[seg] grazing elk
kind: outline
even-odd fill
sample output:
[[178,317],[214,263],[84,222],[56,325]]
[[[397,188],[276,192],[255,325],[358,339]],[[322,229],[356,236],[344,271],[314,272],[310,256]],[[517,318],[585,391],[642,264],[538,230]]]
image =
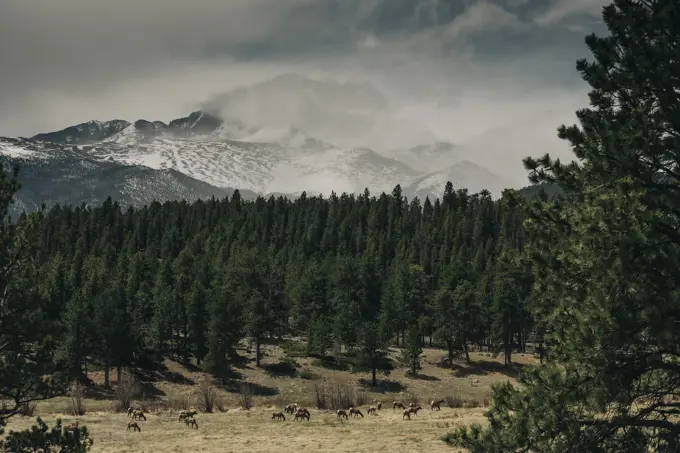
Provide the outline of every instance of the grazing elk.
[[393,410],[397,408],[404,409],[406,409],[406,407],[403,402],[398,401],[394,401],[393,404]]
[[446,402],[443,400],[432,400],[430,403],[431,411],[436,409],[437,411],[441,410],[440,405]]
[[299,407],[297,403],[290,403],[292,404],[288,404],[284,409],[285,412],[292,415],[293,414],[297,411]]
[[346,411],[341,409],[340,409],[336,411],[337,417],[339,420],[342,416],[343,417],[346,419],[348,419],[348,415]]
[[301,421],[306,418],[308,422],[310,419],[310,412],[305,409],[298,409],[298,410],[295,414],[294,420],[299,421]]
[[134,410],[133,413],[132,418],[136,420],[141,420],[142,418],[145,422],[146,420],[146,419],[145,415],[142,410]]
[[192,417],[187,417],[184,419],[186,427],[192,426],[196,429],[198,429],[198,425],[196,420]]
[[368,414],[371,415],[377,415],[376,410],[377,412],[377,407],[375,406],[370,406],[367,411]]
[[404,420],[406,418],[411,419],[410,415],[411,413],[411,409],[404,409],[402,415],[402,420]]
[[361,412],[359,408],[355,408],[353,407],[349,409],[349,415],[353,417],[360,416],[363,418],[364,418],[364,416],[362,412]]
[[281,412],[273,412],[272,415],[272,419],[275,420],[281,420],[285,421],[285,415]]
[[198,414],[198,411],[194,409],[190,409],[188,410],[184,410],[180,411],[178,421],[182,421],[186,419],[186,418],[193,417]]
[[132,430],[134,431],[141,432],[141,428],[140,427],[136,421],[129,421],[127,424],[127,429],[128,431]]

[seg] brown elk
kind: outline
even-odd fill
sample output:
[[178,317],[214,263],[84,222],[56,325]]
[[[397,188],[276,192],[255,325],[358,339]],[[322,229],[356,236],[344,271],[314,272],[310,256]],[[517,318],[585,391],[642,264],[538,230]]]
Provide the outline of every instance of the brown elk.
[[377,412],[377,407],[375,406],[371,406],[367,409],[367,413],[370,415],[377,415],[376,410]]
[[398,401],[394,401],[393,404],[393,409],[399,408],[401,409],[405,409],[406,407],[403,402]]
[[198,414],[198,411],[194,409],[191,409],[187,410],[183,410],[179,413],[179,417],[178,421],[181,421],[187,419],[185,418],[193,417]]
[[133,419],[137,420],[141,420],[142,418],[145,422],[146,420],[146,419],[145,415],[142,410],[134,410],[132,415]]
[[381,410],[382,405],[382,401],[378,401],[377,406],[376,406],[378,410]]
[[127,410],[127,415],[128,417],[132,417],[133,414],[136,409],[132,407],[129,407]]
[[410,415],[411,413],[411,409],[405,409],[402,414],[403,414],[402,419],[403,421],[406,418],[411,419]]
[[364,416],[362,412],[361,412],[359,408],[355,408],[353,407],[349,409],[349,415],[353,417],[360,416],[363,418],[364,418]]
[[441,410],[440,405],[446,402],[443,400],[432,400],[430,403],[431,410]]
[[127,429],[128,431],[132,430],[134,431],[141,432],[141,428],[140,427],[136,421],[129,421],[127,424]]
[[408,409],[411,414],[417,415],[420,410],[422,410],[422,408],[421,406],[417,406],[415,407],[411,407]]
[[285,422],[285,415],[281,412],[273,412],[272,415],[272,419],[275,420],[284,420]]
[[310,419],[310,412],[305,409],[298,409],[298,410],[295,414],[294,420],[299,421],[301,421],[306,418],[308,422]]
[[347,411],[340,409],[336,411],[337,417],[339,420],[342,416],[343,417],[346,419],[348,419]]
[[285,412],[289,414],[293,414],[297,411],[299,407],[297,403],[290,403],[292,404],[288,404],[284,409]]

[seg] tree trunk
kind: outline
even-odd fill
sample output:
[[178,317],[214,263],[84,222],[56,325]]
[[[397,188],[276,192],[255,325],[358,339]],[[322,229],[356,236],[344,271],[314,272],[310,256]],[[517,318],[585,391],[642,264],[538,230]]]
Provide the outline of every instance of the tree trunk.
[[430,334],[429,337],[429,347],[432,348],[432,342],[433,342],[432,338],[432,334]]
[[466,359],[466,363],[471,363],[470,357],[469,354],[469,350],[468,345],[466,341],[464,341],[463,344]]
[[104,387],[109,389],[110,385],[110,375],[109,377],[110,370],[108,360],[104,362]]
[[448,340],[446,342],[447,346],[449,363],[449,367],[453,367],[454,355],[454,345],[452,341]]
[[121,365],[118,365],[116,369],[117,375],[117,382],[120,387],[122,376],[122,369]]
[[374,364],[372,367],[372,386],[374,387],[377,385],[376,370],[377,372],[376,367]]
[[261,354],[260,352],[261,348],[261,344],[259,336],[256,340],[256,367],[260,367],[260,360]]

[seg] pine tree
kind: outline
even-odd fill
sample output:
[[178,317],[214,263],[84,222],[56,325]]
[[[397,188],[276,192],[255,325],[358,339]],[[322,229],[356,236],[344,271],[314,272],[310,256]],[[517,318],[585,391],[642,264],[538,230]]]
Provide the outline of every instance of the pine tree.
[[420,362],[423,351],[421,344],[420,330],[418,326],[409,326],[406,332],[402,353],[402,361],[407,367],[408,365],[411,377],[417,377],[419,369],[421,371],[421,362]]
[[[0,363],[0,393],[6,405],[0,412],[0,432],[10,418],[18,413],[25,403],[50,397],[63,388],[60,370],[54,367],[52,356],[54,349],[52,339],[56,333],[56,325],[46,318],[47,303],[38,292],[35,282],[39,281],[38,264],[34,259],[38,254],[37,244],[33,239],[40,219],[39,215],[24,216],[15,224],[9,218],[9,207],[15,194],[19,188],[17,181],[18,169],[10,176],[0,169],[0,352],[2,356]],[[52,381],[43,378],[48,375],[53,375]]]
[[680,378],[680,254],[678,178],[678,151],[680,144],[680,4],[675,0],[618,0],[603,9],[603,17],[610,33],[608,37],[587,36],[586,41],[595,61],[580,60],[576,66],[591,87],[589,108],[576,112],[582,126],[560,127],[558,136],[569,141],[581,163],[563,164],[548,157],[524,160],[534,182],[557,183],[565,193],[552,201],[540,200],[526,204],[528,253],[533,265],[536,304],[547,314],[549,347],[547,364],[528,369],[521,378],[521,389],[506,384],[495,389],[488,429],[459,430],[448,440],[473,452],[529,451],[552,452],[680,452],[680,423],[677,418],[678,404],[670,396],[677,395]]

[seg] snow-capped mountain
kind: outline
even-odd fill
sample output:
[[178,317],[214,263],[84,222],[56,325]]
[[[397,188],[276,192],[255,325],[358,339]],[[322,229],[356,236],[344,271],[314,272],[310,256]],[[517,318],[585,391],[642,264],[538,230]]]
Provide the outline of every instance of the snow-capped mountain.
[[[20,166],[19,180],[21,187],[11,209],[15,215],[25,211],[35,211],[44,203],[49,206],[55,204],[94,205],[102,203],[109,196],[123,206],[139,206],[149,204],[153,201],[207,199],[213,196],[220,198],[231,195],[235,189],[215,187],[174,170],[156,170],[145,166],[125,165],[96,158],[87,153],[68,146],[41,143],[23,139],[0,138],[0,164],[6,171],[16,164]],[[243,198],[255,198],[257,194],[247,191],[240,191]]]
[[[23,186],[19,195],[26,209],[32,209],[44,201],[75,204],[101,202],[109,195],[125,204],[144,204],[154,200],[222,196],[236,187],[244,194],[300,194],[361,193],[366,187],[374,194],[391,191],[399,183],[407,196],[439,198],[447,181],[453,182],[455,188],[466,188],[473,193],[487,188],[496,197],[510,184],[473,162],[452,144],[432,139],[426,126],[406,122],[390,118],[388,101],[369,84],[344,83],[310,80],[295,74],[285,74],[266,82],[235,90],[216,97],[202,109],[168,122],[140,120],[91,121],[56,131],[19,139],[0,138],[0,158],[5,166],[18,162],[22,169],[20,176]],[[402,149],[387,152],[363,145],[349,146],[380,134],[393,136],[382,143],[399,143]],[[422,145],[410,146],[402,137],[416,137]],[[333,134],[323,133],[333,128],[342,143],[329,139]]]
[[[71,143],[88,143],[76,147],[96,160],[115,162],[126,165],[139,165],[155,169],[172,169],[217,187],[235,187],[265,194],[273,192],[290,193],[305,190],[309,193],[360,192],[367,187],[374,191],[391,191],[395,184],[413,181],[420,173],[399,161],[382,156],[367,148],[339,148],[314,138],[295,128],[264,128],[246,135],[246,129],[236,124],[239,134],[225,133],[233,123],[219,120],[207,113],[195,112],[187,117],[168,123],[138,120],[119,131],[98,141],[91,140],[89,135],[71,137]],[[43,147],[51,147],[50,142],[41,141]],[[51,134],[58,136],[64,135],[63,130]],[[37,140],[49,134],[43,134],[30,140]]]

